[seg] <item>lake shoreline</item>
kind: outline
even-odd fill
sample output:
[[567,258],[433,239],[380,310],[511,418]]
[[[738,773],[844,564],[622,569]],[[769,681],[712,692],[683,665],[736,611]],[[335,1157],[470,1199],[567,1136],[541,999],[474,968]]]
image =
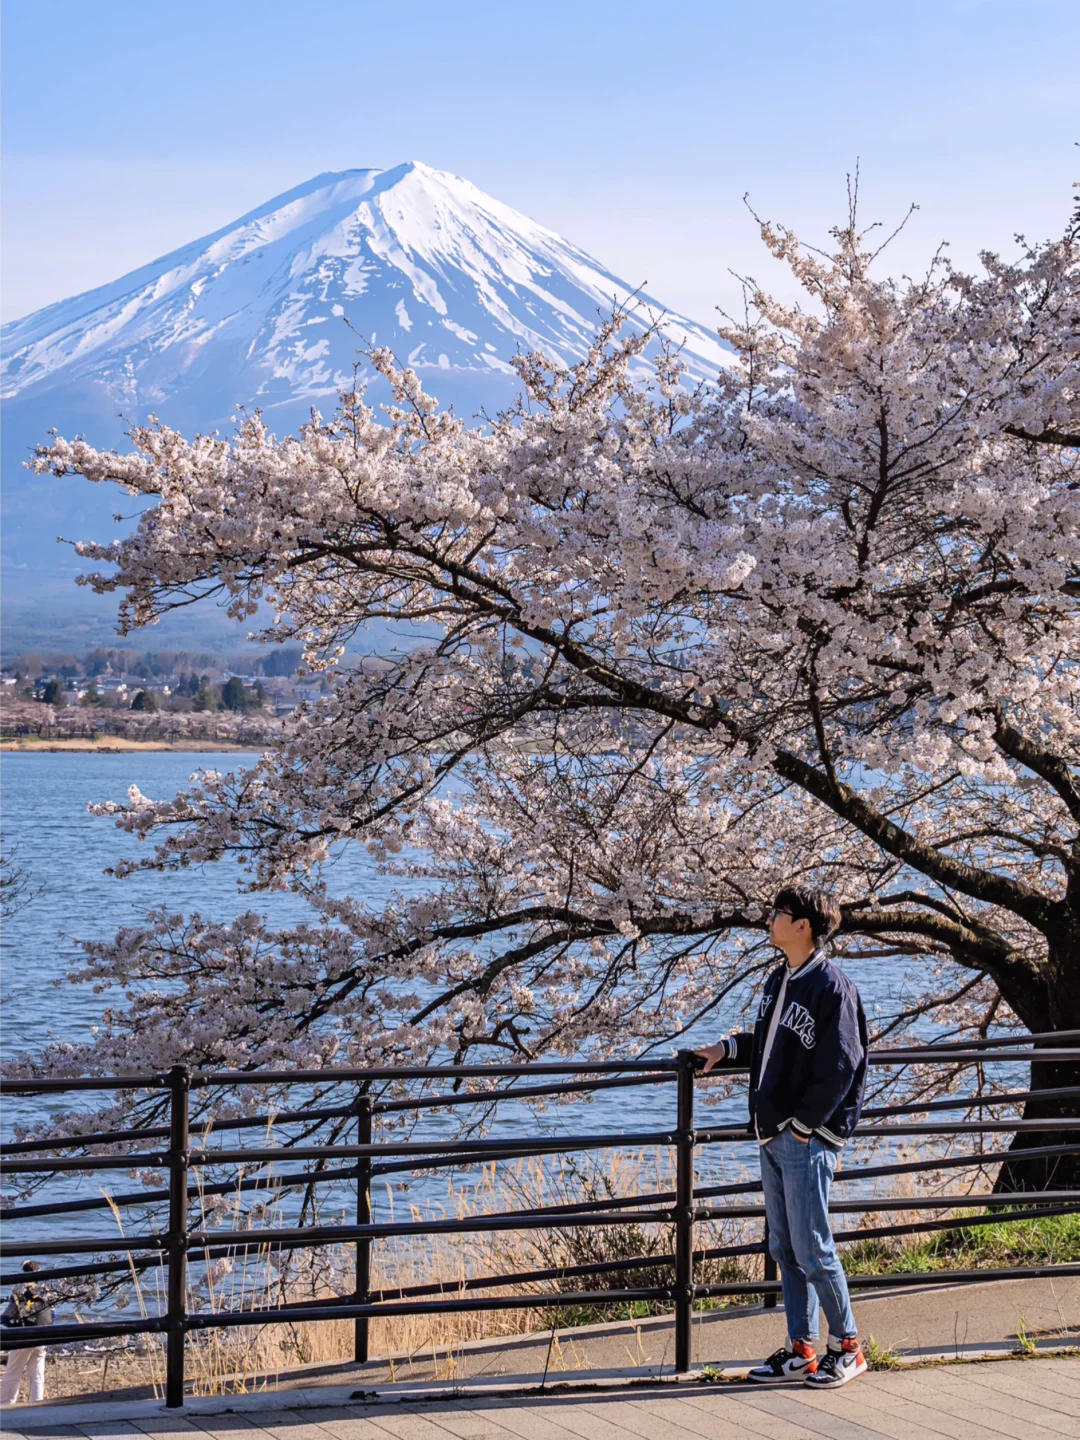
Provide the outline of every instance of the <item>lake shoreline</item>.
[[0,741],[0,752],[16,753],[66,752],[91,753],[173,752],[190,753],[265,753],[268,745],[255,746],[210,739],[175,741],[151,740],[139,741],[117,736],[107,736],[100,739],[73,738],[69,739],[27,737],[9,738]]
[[[236,753],[263,754],[276,747],[274,741],[257,746],[211,739],[171,741],[159,740],[136,741],[119,736],[105,736],[100,739],[76,738],[65,739],[22,736],[0,739],[0,753],[19,753],[73,752],[86,754],[153,752],[202,753]],[[554,752],[550,747],[531,741],[523,741],[518,744],[519,753],[530,755],[547,755],[566,753],[558,746]],[[588,752],[594,754],[611,753],[601,750]]]

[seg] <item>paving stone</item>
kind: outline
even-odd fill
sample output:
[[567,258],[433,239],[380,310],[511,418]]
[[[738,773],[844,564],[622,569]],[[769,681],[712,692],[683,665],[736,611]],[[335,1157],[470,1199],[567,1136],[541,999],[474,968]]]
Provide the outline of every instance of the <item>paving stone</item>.
[[937,1372],[938,1381],[947,1380],[961,1400],[965,1395],[978,1395],[980,1403],[1023,1421],[1035,1414],[1040,1424],[1074,1440],[1080,1440],[1080,1404],[1075,1397],[1069,1397],[1054,1391],[1047,1391],[1034,1376],[1026,1380],[1021,1375],[1015,1383],[1023,1392],[1017,1395],[1014,1388],[992,1383],[989,1378],[964,1374],[967,1367],[958,1367]]
[[[913,1440],[917,1437],[929,1437],[934,1440],[949,1436],[952,1432],[928,1431],[922,1417],[915,1424],[910,1415],[896,1414],[879,1389],[875,1389],[872,1398],[868,1398],[869,1391],[863,1387],[869,1386],[872,1376],[858,1379],[859,1392],[857,1400],[859,1418],[869,1415],[874,1429],[893,1440]],[[813,1392],[802,1397],[805,1404],[812,1404],[814,1408],[840,1418],[852,1418],[853,1397],[850,1385],[837,1390]]]
[[[989,1433],[984,1426],[944,1413],[914,1383],[909,1389],[899,1382],[917,1381],[917,1374],[887,1376],[890,1383],[874,1389],[872,1401],[862,1403],[871,1407],[875,1425],[880,1414],[908,1423],[911,1437],[930,1436],[941,1436],[951,1440],[986,1440]],[[842,1397],[851,1386],[829,1396],[824,1393],[814,1398],[824,1409]],[[853,1385],[863,1385],[865,1381],[861,1379]]]
[[473,1401],[461,1402],[461,1407],[474,1413],[481,1412],[501,1425],[518,1440],[576,1440],[577,1431],[568,1429],[562,1424],[560,1404],[533,1399],[522,1400],[515,1404],[493,1399],[480,1402]]
[[333,1432],[326,1427],[325,1421],[338,1421],[357,1418],[354,1411],[339,1407],[316,1412],[308,1409],[287,1411],[276,1411],[259,1415],[258,1420],[264,1432],[275,1440],[334,1440]]
[[439,1424],[434,1414],[430,1415],[422,1411],[395,1409],[370,1413],[366,1418],[382,1433],[383,1440],[389,1435],[399,1440],[447,1440],[448,1432]]
[[425,1413],[450,1436],[458,1437],[458,1440],[515,1440],[514,1433],[502,1424],[503,1409],[493,1408],[489,1411],[478,1411],[454,1404],[439,1407]]
[[[748,1440],[766,1440],[772,1435],[771,1418],[752,1413],[732,1400],[727,1399],[711,1414],[687,1404],[671,1413],[671,1436],[684,1436],[688,1440],[697,1440],[701,1437],[712,1440],[719,1435],[744,1437]],[[796,1427],[788,1427],[784,1440],[817,1440],[817,1437],[806,1436]],[[654,1418],[650,1406],[634,1401],[634,1410],[651,1422]]]
[[[322,1428],[330,1440],[385,1440],[389,1432],[377,1424],[369,1415],[353,1415],[345,1418],[328,1418],[320,1421]],[[283,1428],[278,1430],[283,1440],[288,1440],[288,1431]],[[446,1440],[444,1435],[440,1440]]]
[[220,1437],[244,1436],[248,1440],[273,1440],[263,1425],[263,1417],[241,1413],[234,1414],[200,1416],[197,1412],[189,1417],[209,1435],[214,1436],[216,1440]]
[[133,1421],[142,1435],[152,1437],[152,1440],[180,1440],[180,1437],[191,1436],[198,1440],[205,1440],[206,1430],[199,1424],[197,1419],[177,1413],[175,1416],[156,1416],[152,1419]]
[[683,1402],[687,1410],[694,1409],[705,1424],[694,1433],[712,1438],[717,1435],[718,1427],[725,1428],[730,1422],[740,1425],[750,1434],[772,1440],[820,1440],[820,1431],[807,1429],[797,1422],[779,1417],[755,1405],[744,1403],[740,1398],[743,1387],[702,1391],[702,1397],[684,1396]]
[[[835,1415],[804,1400],[806,1393],[802,1387],[791,1387],[789,1392],[782,1392],[777,1388],[747,1386],[744,1391],[741,1387],[738,1399],[742,1403],[831,1440],[883,1440],[882,1432],[849,1416]],[[853,1403],[852,1414],[862,1413],[869,1421],[869,1416],[862,1406]]]
[[[644,1440],[687,1440],[705,1434],[716,1435],[716,1423],[685,1406],[680,1408],[677,1402],[661,1410],[655,1403],[634,1398],[622,1401],[617,1407],[613,1405],[610,1410],[626,1433]],[[728,1418],[725,1412],[723,1435],[747,1435],[753,1433],[738,1424],[737,1417]],[[587,1409],[595,1409],[603,1415],[602,1402],[595,1402]]]
[[[14,1431],[9,1428],[7,1421],[10,1410],[6,1410],[3,1414],[3,1432],[4,1440],[64,1440],[68,1437],[74,1436],[81,1437],[82,1431],[72,1426],[60,1424],[48,1424],[44,1426],[32,1426],[32,1412],[27,1413],[27,1421],[24,1428]],[[24,1422],[20,1422],[20,1426],[24,1427]]]
[[978,1375],[989,1388],[1034,1387],[1037,1394],[1056,1393],[1080,1400],[1080,1360],[1062,1357],[1053,1359],[993,1362],[956,1367],[956,1373]]
[[79,1432],[92,1440],[126,1440],[126,1437],[140,1436],[144,1433],[131,1423],[123,1422],[88,1422],[78,1426]]
[[1018,1419],[1004,1412],[998,1403],[995,1392],[981,1389],[974,1383],[967,1392],[957,1393],[955,1386],[936,1370],[928,1369],[919,1373],[925,1387],[926,1403],[945,1413],[983,1425],[988,1432],[1010,1437],[1014,1440],[1061,1440],[1061,1432],[1041,1423],[1042,1411],[1032,1405],[1026,1418]]

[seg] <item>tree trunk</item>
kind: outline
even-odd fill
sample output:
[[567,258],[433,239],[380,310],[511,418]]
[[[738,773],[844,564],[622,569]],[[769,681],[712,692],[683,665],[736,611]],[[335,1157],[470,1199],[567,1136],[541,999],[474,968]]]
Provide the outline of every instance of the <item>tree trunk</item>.
[[[998,1193],[1072,1189],[1080,1190],[1080,1130],[1050,1129],[1017,1132],[1009,1148],[1010,1158],[1002,1164],[994,1189]],[[1080,943],[1073,944],[1069,938],[1060,951],[1051,952],[1046,970],[1047,980],[1042,995],[1004,996],[1032,1033],[1080,1030]],[[1074,1061],[1031,1063],[1029,1090],[1035,1092],[1080,1087],[1080,1064]],[[1045,1121],[1080,1117],[1080,1095],[1042,1098],[1037,1095],[1024,1104],[1023,1119]],[[1024,1151],[1048,1147],[1071,1147],[1072,1151],[1043,1157],[1026,1157]],[[1038,1049],[1079,1048],[1076,1040],[1038,1041]]]

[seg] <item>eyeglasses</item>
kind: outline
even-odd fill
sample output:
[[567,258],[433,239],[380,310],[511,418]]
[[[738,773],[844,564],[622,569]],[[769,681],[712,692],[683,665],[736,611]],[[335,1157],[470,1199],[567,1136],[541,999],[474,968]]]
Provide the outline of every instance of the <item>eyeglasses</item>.
[[786,915],[788,918],[795,919],[793,912],[775,907],[771,910],[771,918],[775,920],[777,918],[781,915]]

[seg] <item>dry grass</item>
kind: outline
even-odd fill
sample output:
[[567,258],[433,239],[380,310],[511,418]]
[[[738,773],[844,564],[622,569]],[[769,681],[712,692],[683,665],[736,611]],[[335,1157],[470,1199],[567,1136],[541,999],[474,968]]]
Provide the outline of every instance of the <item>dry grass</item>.
[[[469,1278],[623,1259],[645,1261],[673,1250],[672,1225],[635,1223],[532,1231],[479,1230],[468,1234],[405,1237],[372,1245],[372,1288],[377,1290],[449,1282],[461,1288]],[[477,1219],[514,1210],[656,1193],[674,1188],[673,1155],[666,1149],[608,1153],[583,1161],[566,1155],[485,1166],[470,1183],[448,1178],[443,1198],[420,1205],[406,1202],[388,1185],[379,1214],[397,1220]],[[390,1317],[371,1321],[370,1355],[404,1357],[390,1368],[396,1374],[413,1362],[431,1362],[439,1379],[456,1379],[462,1346],[469,1342],[567,1328],[600,1320],[642,1318],[671,1308],[665,1302],[616,1302]],[[352,1359],[354,1324],[346,1320],[206,1330],[188,1336],[186,1371],[196,1394],[242,1393],[274,1386],[281,1374],[297,1367],[340,1364]],[[260,1309],[270,1305],[350,1296],[354,1287],[354,1247],[345,1245],[283,1255],[254,1250],[226,1262],[192,1266],[188,1309],[204,1313]],[[75,1354],[50,1367],[50,1394],[78,1394],[127,1384],[162,1390],[165,1354],[157,1337],[149,1337],[139,1353],[119,1350],[104,1358]],[[672,1270],[634,1268],[612,1274],[594,1273],[468,1292],[472,1296],[607,1290],[668,1284]],[[706,1249],[761,1240],[759,1220],[699,1224],[695,1236],[695,1248]],[[760,1254],[703,1262],[696,1269],[700,1283],[755,1280],[762,1275]],[[132,1276],[132,1301],[143,1315],[165,1310],[163,1269]],[[584,1361],[565,1335],[551,1356],[551,1370],[577,1369]],[[873,1212],[870,1196],[864,1217],[845,1217],[845,1225],[905,1222],[909,1212]],[[912,1194],[911,1219],[916,1219],[919,1190],[911,1177],[898,1177],[890,1193]],[[238,1208],[217,1217],[232,1229],[244,1223]],[[747,1296],[729,1303],[750,1304],[759,1297]]]
[[[542,1231],[479,1230],[473,1233],[399,1238],[372,1246],[371,1285],[376,1290],[442,1283],[462,1287],[469,1278],[661,1255],[672,1250],[672,1226],[666,1224],[574,1226]],[[442,1198],[409,1204],[390,1184],[376,1200],[381,1216],[396,1220],[476,1219],[513,1210],[656,1193],[675,1186],[671,1154],[660,1149],[629,1154],[612,1151],[583,1162],[566,1156],[484,1166],[469,1183],[448,1178]],[[191,1334],[187,1341],[186,1371],[196,1394],[243,1392],[272,1386],[283,1372],[301,1366],[343,1363],[353,1358],[354,1324],[351,1320],[213,1329]],[[440,1378],[453,1378],[464,1343],[663,1312],[665,1304],[615,1302],[611,1304],[396,1316],[371,1321],[370,1355],[432,1361]],[[352,1295],[355,1273],[352,1245],[284,1255],[261,1251],[238,1252],[235,1260],[191,1266],[190,1311],[217,1313]],[[103,1357],[76,1354],[51,1367],[50,1393],[83,1393],[125,1383],[162,1391],[165,1358],[160,1340],[148,1336],[137,1352],[118,1349]],[[466,1292],[474,1296],[633,1288],[670,1282],[670,1270],[632,1270],[611,1275],[601,1273]],[[132,1273],[129,1306],[148,1316],[165,1309],[165,1272]],[[752,1257],[736,1271],[709,1264],[708,1280],[760,1273],[760,1259]],[[575,1368],[582,1361],[565,1339],[552,1359],[551,1369]],[[701,1246],[730,1242],[716,1227],[700,1227]],[[243,1225],[238,1203],[215,1219],[231,1229]],[[123,1233],[122,1212],[114,1210],[118,1230]]]

